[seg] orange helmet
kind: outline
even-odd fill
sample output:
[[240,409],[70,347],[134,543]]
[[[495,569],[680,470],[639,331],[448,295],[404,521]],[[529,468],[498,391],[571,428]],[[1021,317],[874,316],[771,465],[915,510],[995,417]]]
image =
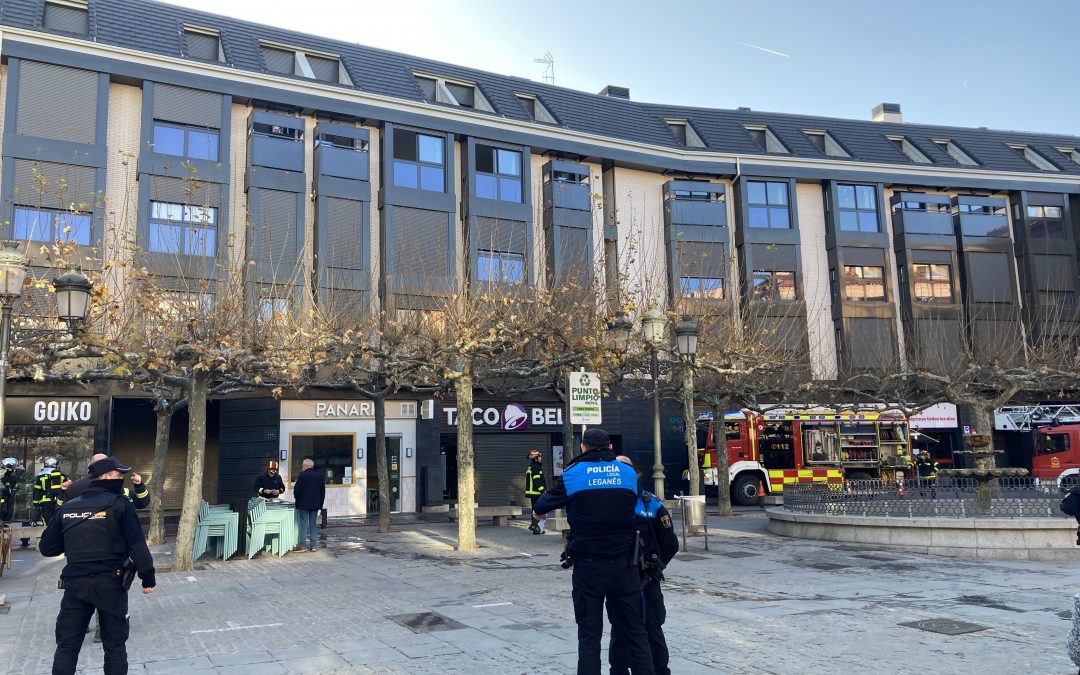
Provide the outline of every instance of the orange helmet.
[[279,467],[279,463],[278,462],[274,460],[270,460],[268,463],[267,469],[270,470],[277,471]]

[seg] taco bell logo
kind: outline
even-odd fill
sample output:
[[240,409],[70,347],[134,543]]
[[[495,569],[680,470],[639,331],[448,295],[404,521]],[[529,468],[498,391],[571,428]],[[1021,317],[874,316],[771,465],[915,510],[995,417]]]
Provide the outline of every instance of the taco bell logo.
[[511,403],[504,409],[502,425],[502,430],[523,430],[528,428],[528,414],[524,406],[515,403]]

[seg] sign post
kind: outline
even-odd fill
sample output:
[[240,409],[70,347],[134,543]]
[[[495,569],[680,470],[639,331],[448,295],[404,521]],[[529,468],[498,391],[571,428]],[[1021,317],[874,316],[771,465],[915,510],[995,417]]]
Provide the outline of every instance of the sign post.
[[569,372],[568,390],[569,394],[570,420],[571,425],[597,425],[602,422],[601,407],[601,383],[598,373],[581,372]]

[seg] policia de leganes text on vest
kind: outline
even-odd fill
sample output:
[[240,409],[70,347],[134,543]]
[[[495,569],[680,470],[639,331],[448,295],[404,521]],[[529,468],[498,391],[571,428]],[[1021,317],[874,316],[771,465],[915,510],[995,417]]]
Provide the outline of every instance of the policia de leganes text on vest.
[[638,495],[636,475],[631,467],[616,461],[607,432],[599,428],[590,428],[582,435],[581,449],[583,454],[568,464],[554,486],[542,495],[533,510],[539,515],[565,506],[572,533],[568,551],[573,560],[572,596],[578,631],[578,674],[601,674],[600,656],[605,597],[613,627],[617,626],[625,639],[626,661],[634,674],[654,675],[645,627],[641,596],[641,584],[636,556],[637,528],[635,521],[635,507]]
[[100,477],[79,497],[63,504],[44,531],[39,546],[42,555],[50,557],[66,554],[67,560],[61,578],[65,592],[55,626],[56,647],[52,671],[54,675],[67,675],[75,672],[84,636],[95,609],[99,612],[104,652],[104,672],[108,675],[127,673],[126,641],[129,633],[127,591],[123,586],[122,569],[129,558],[134,562],[141,580],[144,594],[154,592],[156,583],[152,557],[147,546],[132,503],[122,496],[123,475],[129,468],[108,457],[91,465],[90,472]]

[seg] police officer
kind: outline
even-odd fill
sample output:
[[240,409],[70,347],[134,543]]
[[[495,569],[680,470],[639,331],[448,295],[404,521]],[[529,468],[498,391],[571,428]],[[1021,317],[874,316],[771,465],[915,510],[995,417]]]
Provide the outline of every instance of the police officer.
[[7,457],[2,460],[3,474],[0,481],[0,520],[6,522],[13,519],[15,506],[15,494],[21,480],[22,469],[14,457]]
[[644,622],[637,558],[637,532],[634,513],[637,496],[637,477],[632,468],[616,460],[606,431],[594,427],[582,433],[581,455],[567,465],[553,487],[542,495],[534,507],[534,518],[565,506],[572,536],[567,549],[573,563],[572,595],[578,631],[578,674],[598,675],[601,671],[600,647],[603,629],[603,611],[606,598],[611,624],[621,632],[629,666],[634,674],[652,675],[653,669]]
[[57,458],[47,457],[43,463],[43,468],[36,478],[33,488],[33,499],[39,510],[39,514],[42,524],[47,525],[58,507],[62,504],[61,490],[66,478],[58,468]]
[[[137,510],[142,510],[149,507],[149,493],[146,485],[138,473],[131,473],[132,488],[124,487],[122,493],[128,500],[132,502]],[[63,483],[61,495],[63,501],[67,501],[81,495],[96,477],[91,472],[89,468],[87,476],[74,481],[68,480]],[[98,453],[91,456],[90,465],[92,466],[98,461],[107,457],[105,453]]]
[[[525,473],[525,495],[530,502],[530,506],[535,507],[536,502],[546,489],[546,482],[543,471],[541,454],[536,448],[529,451],[530,464]],[[538,520],[534,518],[529,525],[528,529],[537,535],[543,534],[547,516],[540,516]]]
[[[663,571],[679,549],[679,543],[673,527],[670,515],[659,498],[647,491],[642,491],[638,498],[635,513],[642,551],[641,577],[642,587],[641,596],[644,609],[645,625],[656,675],[670,675],[668,649],[662,627],[666,618],[666,610],[660,582],[664,580]],[[620,631],[613,625],[609,650],[610,675],[624,675],[629,673],[625,645]],[[632,461],[627,456],[618,456],[618,460],[632,467]]]
[[279,463],[274,460],[269,460],[266,471],[256,478],[254,487],[258,497],[265,499],[278,498],[285,490],[285,486],[281,477],[278,473]]
[[123,569],[128,558],[133,561],[141,580],[144,594],[153,593],[156,583],[153,562],[138,522],[134,506],[122,496],[123,474],[130,470],[110,456],[91,464],[90,472],[98,478],[80,496],[64,504],[47,526],[38,546],[43,556],[53,557],[65,554],[67,562],[60,577],[64,592],[55,628],[56,646],[52,671],[54,675],[67,675],[75,672],[85,632],[95,608],[100,613],[104,653],[104,672],[108,675],[127,673],[126,641],[129,633],[127,590],[124,586]]

